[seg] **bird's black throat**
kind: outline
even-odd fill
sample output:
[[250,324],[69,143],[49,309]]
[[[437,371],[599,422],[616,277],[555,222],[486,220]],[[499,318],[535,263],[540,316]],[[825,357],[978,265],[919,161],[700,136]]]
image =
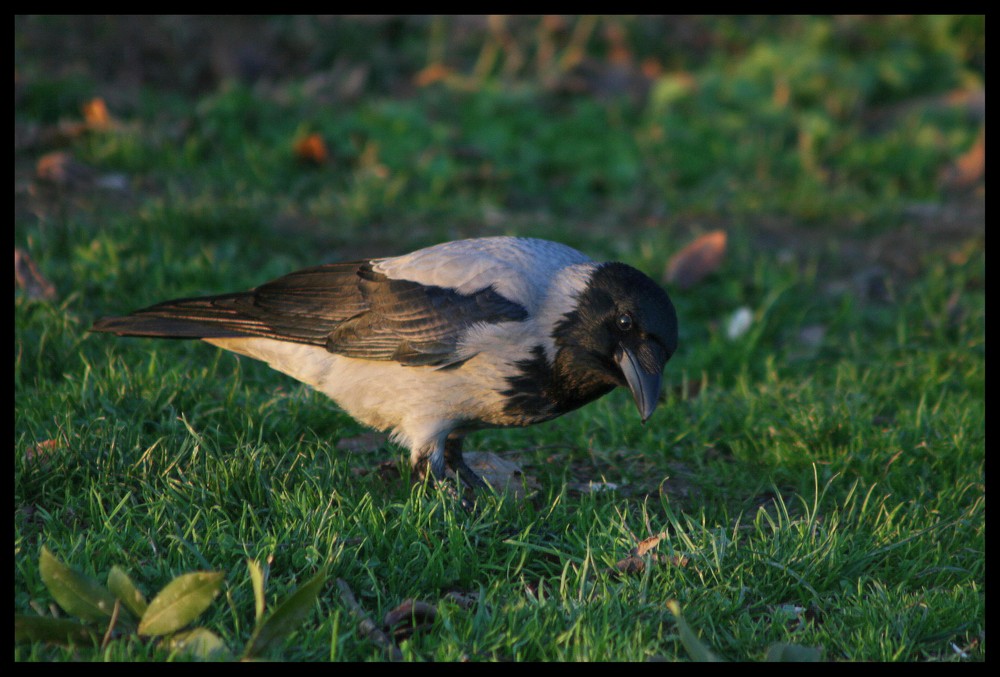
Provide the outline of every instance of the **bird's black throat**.
[[499,424],[521,426],[547,421],[574,410],[603,396],[619,385],[604,370],[584,369],[565,351],[558,352],[554,364],[548,361],[543,347],[539,345],[532,348],[531,357],[517,362],[518,374],[507,379],[508,388],[502,392],[506,399]]

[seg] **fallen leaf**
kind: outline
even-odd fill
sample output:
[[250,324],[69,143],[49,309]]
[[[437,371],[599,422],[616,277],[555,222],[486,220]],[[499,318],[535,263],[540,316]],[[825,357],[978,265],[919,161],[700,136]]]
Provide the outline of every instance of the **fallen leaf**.
[[82,111],[87,128],[94,131],[106,131],[112,128],[115,123],[108,110],[103,98],[97,97],[85,103],[82,107]]
[[662,533],[644,539],[631,550],[628,556],[620,560],[615,564],[615,568],[618,572],[626,574],[638,574],[644,571],[647,562],[682,567],[686,567],[689,561],[686,556],[678,555],[668,556],[650,552],[666,537],[666,533]]
[[25,461],[32,462],[46,461],[50,455],[58,449],[60,442],[56,439],[50,439],[39,443],[25,450]]
[[688,289],[697,284],[720,267],[726,253],[727,241],[727,233],[722,230],[717,230],[702,235],[673,256],[668,263],[665,275],[665,281],[682,289]]
[[69,153],[62,151],[55,151],[42,156],[36,164],[36,176],[40,179],[57,185],[68,186],[91,183],[95,176],[94,170],[88,166],[75,160]]
[[321,136],[316,133],[312,133],[296,141],[294,145],[294,153],[299,160],[317,165],[322,165],[327,161],[329,154],[325,142]]
[[645,567],[645,559],[634,555],[630,555],[616,562],[615,568],[620,572],[626,574],[637,574],[642,572]]
[[647,538],[642,541],[633,549],[632,554],[640,556],[644,555],[649,551],[658,546],[660,540],[667,535],[662,533]]
[[412,599],[407,599],[386,614],[383,621],[383,627],[390,632],[397,643],[407,639],[415,633],[430,628],[437,615],[436,607],[428,603]]
[[439,62],[435,62],[430,64],[418,72],[414,77],[413,81],[416,86],[423,87],[445,80],[453,75],[453,70]]
[[976,140],[970,148],[953,162],[943,169],[939,177],[942,187],[953,189],[965,189],[976,185],[985,175],[985,125],[983,125]]

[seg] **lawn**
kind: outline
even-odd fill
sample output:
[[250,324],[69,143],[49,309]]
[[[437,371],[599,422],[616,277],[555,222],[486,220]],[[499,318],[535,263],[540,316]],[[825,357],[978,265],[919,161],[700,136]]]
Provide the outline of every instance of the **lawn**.
[[[850,17],[385,17],[351,18],[15,17],[15,661],[113,661],[260,658],[294,661],[634,661],[667,660],[985,661],[985,17]],[[446,487],[413,482],[402,450],[352,420],[322,396],[259,363],[195,342],[142,340],[87,333],[93,321],[171,298],[242,290],[317,263],[404,253],[436,242],[487,235],[524,235],[565,242],[600,260],[624,260],[665,285],[678,310],[681,347],[664,372],[664,401],[644,426],[623,389],[549,424],[470,435],[466,449],[493,454],[519,469],[523,491],[479,496],[470,510]],[[158,591],[188,586],[158,626],[130,596],[134,586],[156,612],[168,605]],[[709,242],[715,259],[696,261],[688,247]]]

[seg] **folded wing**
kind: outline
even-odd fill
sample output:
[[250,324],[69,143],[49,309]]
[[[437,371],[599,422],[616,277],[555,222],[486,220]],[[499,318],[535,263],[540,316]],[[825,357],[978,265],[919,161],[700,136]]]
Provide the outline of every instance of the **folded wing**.
[[295,272],[246,292],[167,301],[121,317],[102,318],[91,330],[122,335],[171,338],[223,338],[260,337],[321,346],[333,354],[362,359],[395,361],[410,366],[445,366],[461,361],[457,351],[464,333],[472,324],[520,321],[527,317],[527,310],[489,287],[468,293],[407,280],[392,279],[374,270],[370,261],[324,265]]

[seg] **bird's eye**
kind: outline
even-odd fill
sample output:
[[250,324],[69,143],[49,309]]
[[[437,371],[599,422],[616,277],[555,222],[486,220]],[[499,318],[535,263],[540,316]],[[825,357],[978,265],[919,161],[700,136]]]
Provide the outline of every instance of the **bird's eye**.
[[631,330],[633,326],[633,321],[632,316],[626,313],[622,313],[616,320],[616,326],[620,331],[627,332]]

